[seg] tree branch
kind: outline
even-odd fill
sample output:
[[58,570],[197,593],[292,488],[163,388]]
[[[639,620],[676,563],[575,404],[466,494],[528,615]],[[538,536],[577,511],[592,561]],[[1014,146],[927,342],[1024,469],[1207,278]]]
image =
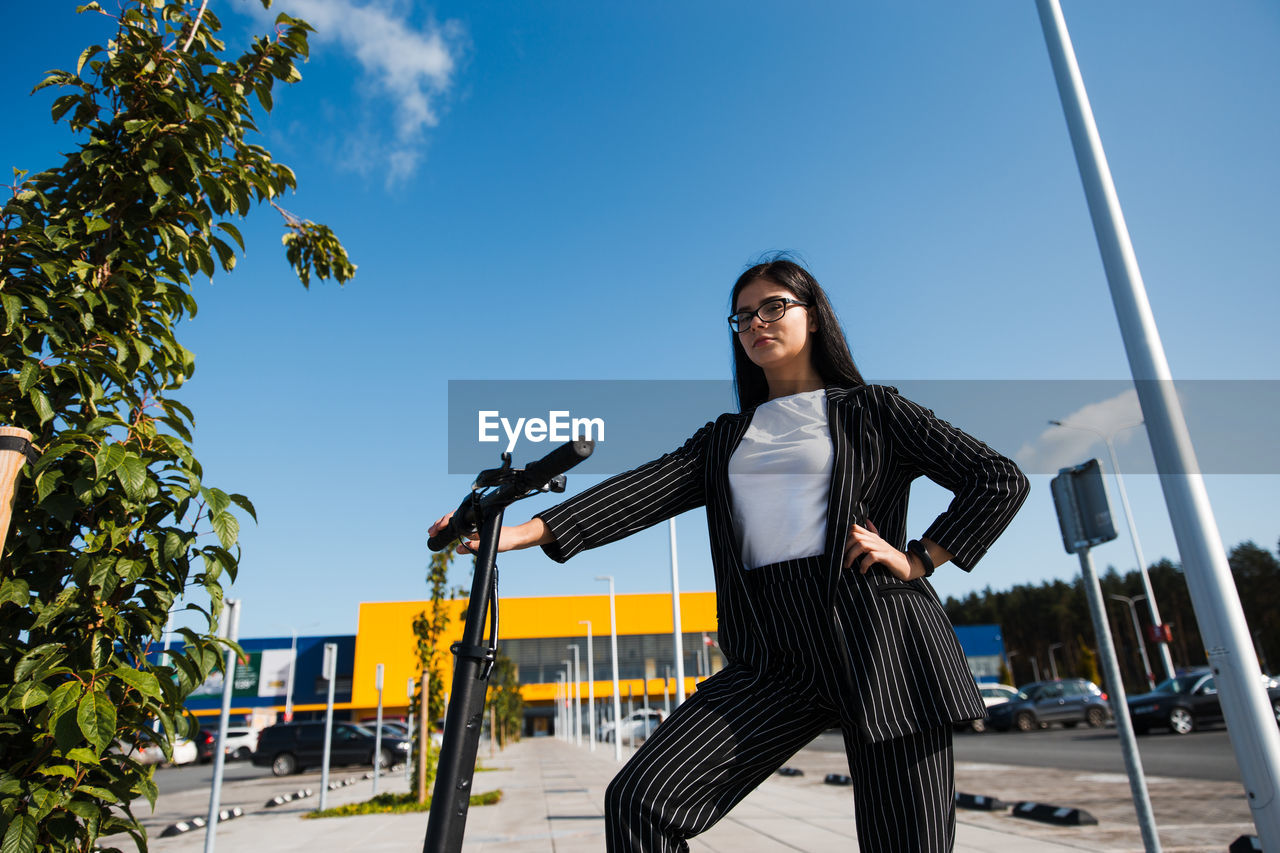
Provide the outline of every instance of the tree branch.
[[209,0],[202,0],[200,8],[194,21],[188,37],[182,47],[181,52],[187,52],[193,41],[207,6]]

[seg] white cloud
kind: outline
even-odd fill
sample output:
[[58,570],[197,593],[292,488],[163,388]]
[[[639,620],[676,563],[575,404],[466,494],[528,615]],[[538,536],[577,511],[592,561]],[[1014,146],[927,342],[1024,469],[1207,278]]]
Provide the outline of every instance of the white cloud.
[[[1078,464],[1093,455],[1107,456],[1098,434],[1086,430],[1050,426],[1031,443],[1024,444],[1015,455],[1015,459],[1025,470],[1047,472]],[[1091,429],[1106,435],[1113,435],[1113,442],[1119,446],[1132,439],[1141,429],[1116,431],[1142,421],[1142,416],[1136,390],[1130,389],[1118,395],[1100,402],[1088,404],[1060,419],[1064,424]]]
[[431,19],[419,27],[409,21],[406,5],[389,0],[277,0],[265,11],[258,0],[237,0],[236,6],[259,22],[270,24],[280,11],[305,20],[317,30],[310,37],[313,55],[317,46],[334,43],[357,60],[363,71],[362,88],[369,93],[369,100],[389,99],[392,108],[372,111],[390,114],[388,132],[393,140],[380,140],[378,155],[386,169],[389,186],[412,175],[421,159],[428,129],[437,125],[439,116],[435,103],[450,91],[465,42],[463,26],[453,19],[442,24]]

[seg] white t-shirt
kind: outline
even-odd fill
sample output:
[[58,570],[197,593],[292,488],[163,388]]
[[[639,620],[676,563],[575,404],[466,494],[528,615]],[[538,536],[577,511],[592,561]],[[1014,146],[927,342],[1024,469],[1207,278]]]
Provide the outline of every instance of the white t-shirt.
[[755,409],[750,426],[730,459],[728,471],[733,517],[745,568],[751,569],[784,560],[819,555],[824,551],[829,493],[833,466],[833,452],[826,410],[825,390],[815,390],[769,400]]

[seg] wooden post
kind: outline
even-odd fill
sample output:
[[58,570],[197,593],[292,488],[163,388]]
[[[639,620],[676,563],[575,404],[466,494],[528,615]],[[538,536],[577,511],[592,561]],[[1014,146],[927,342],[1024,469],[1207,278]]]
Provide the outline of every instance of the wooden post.
[[421,742],[419,750],[418,777],[418,800],[419,804],[425,804],[428,796],[426,788],[427,762],[431,741],[431,731],[429,723],[429,673],[424,670],[421,681],[422,685],[421,691],[422,699],[420,705],[420,723],[419,727]]
[[2,555],[15,504],[17,482],[21,474],[24,463],[28,461],[27,452],[34,436],[24,428],[0,426],[0,553]]

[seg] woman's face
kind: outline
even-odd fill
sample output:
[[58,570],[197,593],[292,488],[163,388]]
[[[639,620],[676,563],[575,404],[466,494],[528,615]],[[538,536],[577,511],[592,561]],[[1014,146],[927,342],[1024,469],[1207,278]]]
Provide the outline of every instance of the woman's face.
[[[789,305],[781,318],[767,323],[757,317],[753,319],[749,328],[737,333],[739,341],[752,362],[768,373],[802,366],[807,367],[810,362],[812,332],[816,332],[817,325],[811,314],[811,309],[797,305]],[[733,312],[754,311],[772,300],[782,298],[797,299],[796,295],[787,288],[763,279],[756,279],[741,290],[736,300]]]

